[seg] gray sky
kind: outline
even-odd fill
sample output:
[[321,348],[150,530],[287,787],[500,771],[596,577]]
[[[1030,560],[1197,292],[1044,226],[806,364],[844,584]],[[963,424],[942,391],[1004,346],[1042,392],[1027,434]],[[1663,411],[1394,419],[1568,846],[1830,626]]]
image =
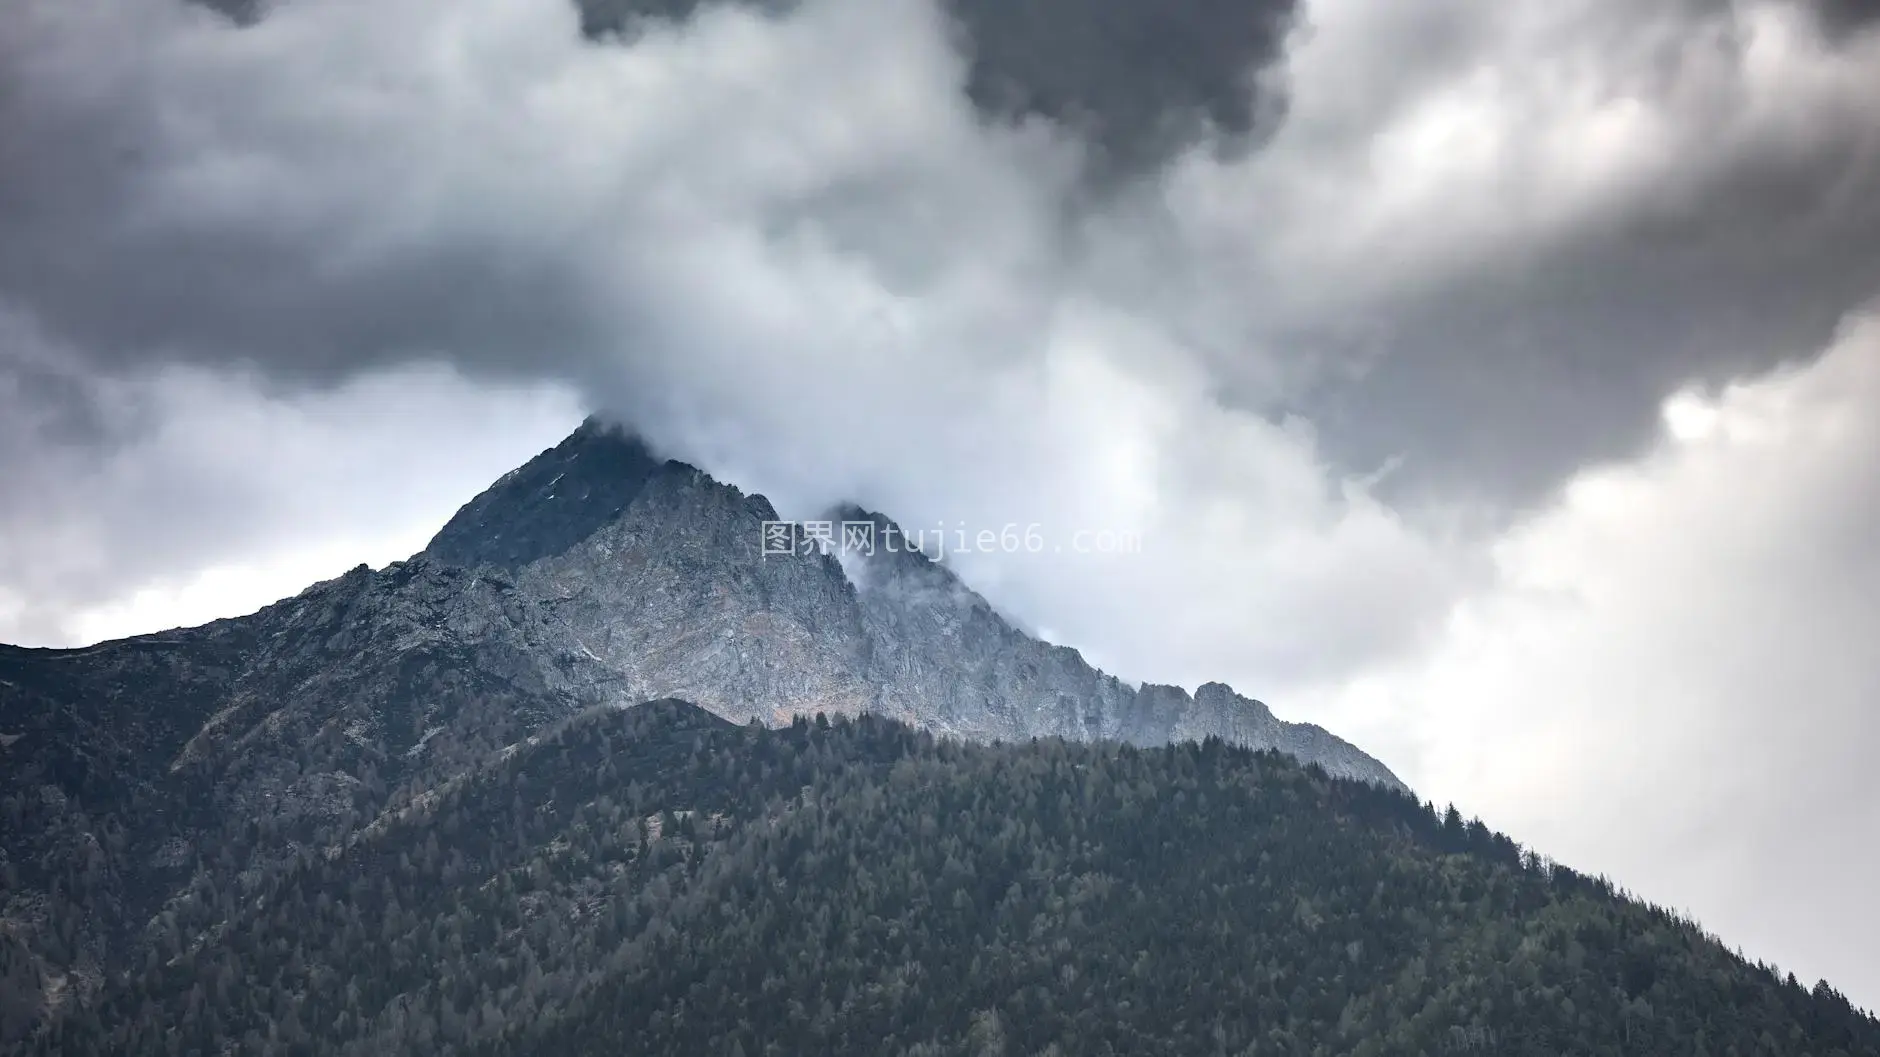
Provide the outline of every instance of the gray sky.
[[1880,321],[1880,32],[1867,2],[1325,0],[1288,4],[812,0],[770,9],[711,5],[584,39],[582,14],[554,0],[287,0],[244,26],[181,0],[20,0],[0,26],[0,614],[0,640],[71,644],[246,611],[353,564],[409,554],[463,499],[600,408],[626,417],[659,446],[801,513],[851,498],[909,524],[1138,533],[1138,555],[960,555],[960,571],[1017,619],[1131,679],[1229,682],[1374,751],[1427,796],[1452,800],[1545,852],[1696,916],[1730,943],[1880,1007],[1880,920],[1862,897],[1880,862],[1880,800],[1866,762],[1880,746]]

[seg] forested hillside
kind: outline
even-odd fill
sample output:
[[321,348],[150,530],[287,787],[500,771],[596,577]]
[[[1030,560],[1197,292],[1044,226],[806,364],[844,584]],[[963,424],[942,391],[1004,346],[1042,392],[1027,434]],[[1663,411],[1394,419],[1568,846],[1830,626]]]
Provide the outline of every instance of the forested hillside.
[[1428,1053],[1880,1055],[1880,1026],[1823,985],[1812,990],[1738,958],[1693,926],[1390,789],[1330,778],[1287,757],[1209,742],[1148,749],[1109,744],[962,745],[877,718],[739,727],[677,701],[587,712],[356,833],[343,848],[307,848],[254,898],[203,886],[165,911],[144,969],[106,986],[98,1001],[22,1048],[33,1055],[180,1054],[769,1055],[1424,1054]]

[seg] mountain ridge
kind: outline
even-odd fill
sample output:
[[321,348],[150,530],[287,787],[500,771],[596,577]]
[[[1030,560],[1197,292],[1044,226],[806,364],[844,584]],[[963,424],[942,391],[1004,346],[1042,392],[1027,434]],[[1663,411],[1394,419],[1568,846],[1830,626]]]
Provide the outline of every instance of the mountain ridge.
[[[423,553],[469,567],[494,567],[568,608],[585,651],[621,630],[607,616],[638,607],[653,623],[676,619],[657,592],[611,592],[610,562],[655,567],[667,587],[701,571],[697,567],[662,568],[662,547],[686,548],[699,533],[709,534],[719,557],[749,558],[746,569],[720,562],[712,582],[748,589],[738,616],[711,620],[724,636],[753,636],[777,646],[774,670],[814,674],[797,693],[749,685],[735,668],[754,660],[745,650],[734,664],[707,643],[632,643],[684,656],[710,675],[684,680],[631,682],[634,697],[682,696],[735,719],[749,718],[750,700],[800,702],[773,708],[765,722],[779,722],[795,711],[877,712],[962,737],[1011,740],[1037,736],[1117,738],[1143,744],[1216,735],[1232,742],[1289,751],[1335,774],[1402,786],[1390,769],[1321,728],[1278,720],[1264,704],[1212,682],[1197,694],[1154,683],[1134,688],[1088,664],[1076,650],[1039,641],[1020,630],[943,564],[913,550],[880,548],[859,559],[816,553],[760,555],[762,524],[778,520],[775,507],[680,461],[658,462],[640,439],[591,417],[570,437],[500,480],[457,513]],[[549,504],[572,509],[571,521],[595,527],[580,541],[534,531],[537,525],[566,523],[543,516]],[[883,532],[896,524],[885,515],[849,503],[833,511],[840,520],[869,520]],[[635,510],[641,497],[654,497],[665,516],[649,527]],[[587,470],[595,465],[628,467],[629,484]],[[633,669],[632,659],[598,648],[616,669]],[[499,539],[501,550],[465,546],[463,541]]]

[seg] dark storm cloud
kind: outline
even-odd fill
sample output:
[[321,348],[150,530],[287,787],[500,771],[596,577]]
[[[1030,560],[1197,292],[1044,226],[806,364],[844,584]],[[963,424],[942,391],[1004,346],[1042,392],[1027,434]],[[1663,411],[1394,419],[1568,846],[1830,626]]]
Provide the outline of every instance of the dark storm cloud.
[[[1392,495],[1470,496],[1516,510],[1541,499],[1587,463],[1634,455],[1658,433],[1663,399],[1686,385],[1715,385],[1820,353],[1846,315],[1880,291],[1880,119],[1869,102],[1880,90],[1869,56],[1841,55],[1834,66],[1809,64],[1806,39],[1790,34],[1781,8],[1694,3],[1643,4],[1609,23],[1580,14],[1567,33],[1478,17],[1464,51],[1499,59],[1486,69],[1461,60],[1444,69],[1401,62],[1350,113],[1314,114],[1313,104],[1373,51],[1350,44],[1319,68],[1326,83],[1301,86],[1309,130],[1290,129],[1251,166],[1258,195],[1262,170],[1295,173],[1294,181],[1389,188],[1377,147],[1414,139],[1408,167],[1450,172],[1456,187],[1371,230],[1352,253],[1298,276],[1269,261],[1261,270],[1268,288],[1310,288],[1308,312],[1274,311],[1256,340],[1315,360],[1321,367],[1308,393],[1289,405],[1311,417],[1334,461],[1355,471],[1396,464],[1384,487]],[[1356,193],[1316,217],[1267,216],[1237,236],[1304,230],[1331,242],[1344,222],[1340,208],[1361,211],[1370,204]],[[1323,131],[1356,119],[1375,131],[1351,153]],[[1228,398],[1260,408],[1264,378],[1227,386]],[[1523,75],[1573,86],[1556,98],[1515,88]],[[1488,76],[1511,83],[1509,92],[1486,97],[1470,85]],[[1343,283],[1366,294],[1322,296]],[[1441,25],[1443,4],[1420,21]],[[1379,36],[1405,33],[1380,20]]]
[[1372,335],[1372,369],[1356,381],[1330,386],[1308,404],[1332,453],[1351,466],[1376,466],[1395,454],[1408,457],[1393,483],[1398,489],[1428,486],[1521,504],[1533,501],[1588,462],[1623,458],[1647,444],[1658,431],[1663,397],[1691,383],[1712,387],[1793,360],[1806,360],[1828,346],[1847,312],[1880,291],[1880,143],[1870,135],[1839,139],[1804,157],[1747,160],[1712,187],[1590,226],[1548,256],[1507,262],[1405,306]]
[[[560,143],[515,128],[538,118],[516,85],[458,97],[415,39],[409,79],[436,98],[408,95],[398,68],[363,76],[346,63],[277,77],[261,46],[230,70],[103,62],[83,73],[36,50],[32,17],[0,33],[0,292],[74,353],[114,368],[146,362],[254,363],[274,378],[332,383],[373,367],[441,356],[481,375],[572,379],[606,402],[624,385],[635,413],[698,345],[763,340],[824,366],[811,320],[792,338],[721,327],[706,244],[716,225],[783,261],[813,235],[904,297],[921,298],[970,271],[1025,309],[929,342],[967,360],[1024,361],[1042,356],[1043,322],[1067,287],[1117,303],[1205,350],[1226,399],[1271,415],[1305,412],[1336,464],[1360,474],[1402,456],[1390,488],[1467,491],[1516,506],[1542,495],[1589,459],[1622,456],[1650,438],[1667,393],[1820,350],[1836,321],[1880,284],[1880,184],[1871,114],[1833,107],[1741,130],[1731,115],[1781,87],[1751,83],[1743,9],[1702,0],[1589,7],[1573,19],[1535,31],[1505,9],[1439,0],[1412,8],[1330,0],[1298,13],[1285,3],[950,0],[967,59],[963,80],[982,117],[1044,116],[1102,157],[1136,170],[1144,194],[1087,197],[1042,175],[1023,191],[975,146],[855,148],[934,116],[902,117],[892,99],[870,112],[867,140],[829,132],[832,159],[738,155],[764,122],[754,95],[696,113],[712,136],[670,129],[613,143],[614,127],[645,121],[650,99],[597,96],[593,127],[572,121]],[[1528,231],[1517,218],[1465,267],[1441,261],[1479,213],[1548,208],[1545,169],[1578,164],[1599,142],[1533,159],[1512,139],[1502,179],[1431,200],[1407,235],[1385,230],[1343,260],[1314,259],[1311,245],[1421,178],[1373,156],[1491,58],[1506,79],[1549,68],[1558,49],[1562,82],[1596,61],[1598,91],[1636,100],[1670,129],[1691,127],[1681,160],[1561,230]],[[1260,222],[1231,230],[1257,266],[1215,265],[1178,236],[1161,244],[1127,235],[1117,262],[1091,264],[1077,234],[1089,225],[1154,230],[1159,161],[1209,122],[1232,139],[1262,133],[1279,83],[1311,96],[1262,151],[1228,157],[1200,150],[1232,200],[1266,203]],[[680,18],[690,33],[713,11],[684,0],[593,0],[582,20],[591,34],[633,30],[591,52],[642,53]],[[702,217],[671,224],[661,203],[703,183],[743,181]],[[1230,321],[1209,334],[1184,286],[1202,291]],[[1029,247],[1007,262],[986,244],[1016,226]],[[1560,116],[1540,107],[1505,121],[1548,130]],[[782,116],[813,136],[829,131],[784,102]],[[771,12],[780,30],[813,14],[797,4]],[[250,34],[322,5],[287,4]],[[843,110],[845,87],[797,108]],[[609,188],[577,165],[618,167]],[[1465,153],[1467,130],[1427,154]],[[386,15],[387,37],[426,31]],[[1289,56],[1280,47],[1297,15],[1306,21]],[[1306,391],[1272,379],[1314,378]]]
[[[1097,147],[1097,163],[1109,172],[1142,172],[1214,132],[1231,148],[1245,148],[1258,131],[1277,121],[1284,104],[1275,84],[1256,85],[1256,75],[1279,58],[1296,16],[1293,0],[946,0],[946,8],[959,27],[959,45],[969,59],[967,92],[981,112],[1000,120],[1040,117],[1082,130]],[[597,36],[629,29],[637,18],[685,18],[698,7],[698,0],[581,0],[584,29]],[[769,10],[787,10],[788,3],[772,0]]]
[[[1257,74],[1279,59],[1296,16],[1294,0],[945,0],[969,63],[966,91],[983,113],[999,121],[1039,117],[1079,129],[1093,141],[1098,169],[1106,174],[1140,173],[1208,136],[1219,136],[1225,149],[1246,149],[1259,132],[1278,120],[1284,105],[1276,84],[1255,85]],[[693,16],[706,0],[578,0],[583,31],[597,40],[617,36],[630,42],[647,20],[683,21]],[[245,24],[261,11],[256,0],[201,0]],[[796,4],[795,0],[750,0],[750,5],[784,18]]]
[[971,57],[969,91],[981,108],[1006,116],[1036,115],[1087,130],[1109,162],[1131,171],[1164,159],[1172,151],[1192,144],[1209,128],[1241,144],[1278,120],[1284,103],[1273,83],[1256,87],[1255,75],[1278,59],[1296,14],[1289,0],[1032,0],[951,0]]
[[[474,366],[496,369],[543,342],[591,352],[564,258],[536,259],[481,242],[473,235],[450,233],[339,266],[322,256],[320,218],[258,211],[246,217],[216,216],[216,172],[189,173],[191,145],[167,125],[163,100],[144,97],[100,70],[95,75],[105,90],[90,98],[66,93],[50,99],[30,74],[24,43],[0,31],[0,231],[0,296],[28,309],[72,351],[118,364],[158,359],[215,363],[252,360],[285,377],[331,382],[365,367],[432,355],[442,348]],[[152,174],[168,169],[202,179],[202,213],[183,223],[149,215]],[[205,158],[220,145],[204,143]]]
[[1837,36],[1842,37],[1863,32],[1871,28],[1876,21],[1880,21],[1880,0],[1810,0],[1825,30]]
[[[5,338],[0,338],[0,391],[7,393],[0,406],[11,417],[29,425],[16,442],[23,449],[49,446],[98,450],[108,447],[116,430],[114,417],[97,401],[82,379],[39,363],[33,363],[15,357]],[[24,411],[32,408],[30,417]]]

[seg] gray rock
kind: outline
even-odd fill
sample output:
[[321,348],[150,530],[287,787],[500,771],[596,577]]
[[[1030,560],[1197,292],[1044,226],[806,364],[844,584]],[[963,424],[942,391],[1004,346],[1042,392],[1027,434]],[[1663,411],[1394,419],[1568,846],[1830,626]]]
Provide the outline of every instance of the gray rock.
[[[1402,787],[1384,765],[1318,727],[1282,722],[1263,704],[1211,683],[1192,696],[1174,687],[1132,687],[1089,666],[1075,650],[1040,642],[1017,629],[943,565],[917,552],[884,546],[894,522],[852,506],[832,512],[834,521],[875,521],[875,552],[844,561],[814,549],[781,556],[762,554],[762,523],[778,518],[771,506],[680,462],[655,466],[640,443],[591,421],[566,442],[501,480],[452,519],[427,550],[428,557],[514,577],[515,592],[555,614],[549,625],[567,636],[560,649],[587,657],[618,679],[605,688],[624,703],[663,697],[686,698],[730,719],[781,723],[798,714],[875,712],[960,738],[1013,740],[1041,736],[1118,739],[1145,746],[1217,736],[1231,743],[1288,752],[1335,775]],[[569,525],[593,526],[586,538],[571,542]],[[501,538],[500,548],[471,543]]]

